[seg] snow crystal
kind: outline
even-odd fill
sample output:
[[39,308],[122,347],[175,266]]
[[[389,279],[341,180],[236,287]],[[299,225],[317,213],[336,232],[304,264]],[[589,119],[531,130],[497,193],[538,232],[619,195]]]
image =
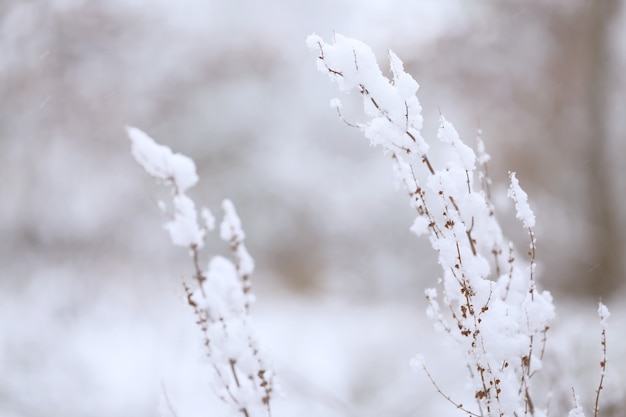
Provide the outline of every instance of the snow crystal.
[[516,217],[523,222],[524,228],[531,228],[535,226],[535,216],[527,201],[527,193],[521,188],[514,172],[509,173],[511,183],[507,195],[507,196],[515,201]]

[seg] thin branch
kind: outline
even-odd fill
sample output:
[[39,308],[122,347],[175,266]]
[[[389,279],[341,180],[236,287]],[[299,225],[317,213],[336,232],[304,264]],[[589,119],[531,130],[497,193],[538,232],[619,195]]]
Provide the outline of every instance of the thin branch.
[[432,376],[424,364],[422,362],[422,368],[428,377],[430,381],[435,388],[438,393],[457,408],[470,415],[476,417],[481,417],[481,415],[475,413],[463,407],[463,404],[455,402],[452,398],[444,393],[437,384]]
[[[603,384],[606,373],[607,357],[606,327],[607,326],[603,323],[601,335],[601,341],[603,357],[602,361],[600,362],[601,372],[600,379],[598,387],[596,391],[596,395],[594,409],[594,417],[598,417],[599,413],[599,404],[600,394],[604,386]],[[606,318],[601,315],[601,319],[603,322]]]
[[171,402],[164,382],[162,381],[161,380],[161,385],[164,401],[165,399],[165,404],[172,417],[178,417],[178,416]]

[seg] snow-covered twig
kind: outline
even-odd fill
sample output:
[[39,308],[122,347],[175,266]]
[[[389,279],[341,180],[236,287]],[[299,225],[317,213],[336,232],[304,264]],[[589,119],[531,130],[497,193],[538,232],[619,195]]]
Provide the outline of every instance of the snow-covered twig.
[[572,389],[573,400],[574,408],[571,409],[568,414],[568,417],[585,417],[584,412],[582,407],[580,404],[580,400],[578,395],[576,395],[575,391]]
[[550,293],[538,290],[534,277],[535,259],[534,215],[527,202],[527,197],[512,173],[509,195],[515,202],[517,214],[530,236],[530,249],[528,259],[517,255],[512,243],[504,237],[494,213],[494,207],[490,200],[489,180],[486,174],[486,163],[489,158],[479,140],[479,156],[462,141],[451,123],[441,116],[437,139],[446,150],[444,162],[436,163],[430,152],[430,143],[421,135],[422,123],[421,106],[415,94],[419,87],[416,81],[404,71],[403,64],[393,52],[389,51],[390,80],[383,75],[370,48],[362,42],[336,34],[331,44],[312,34],[307,40],[308,47],[317,54],[317,68],[336,82],[342,92],[356,91],[361,94],[366,122],[346,121],[340,111],[340,99],[332,99],[331,105],[348,125],[360,129],[373,145],[382,147],[391,158],[396,175],[408,193],[410,203],[417,215],[410,229],[418,235],[427,234],[433,247],[438,253],[443,272],[441,299],[449,314],[441,313],[436,289],[427,289],[428,313],[438,326],[455,340],[465,355],[478,407],[477,411],[465,410],[469,415],[502,416],[546,415],[544,411],[533,402],[531,378],[541,367],[543,350],[535,347],[535,343],[543,342],[555,311]]
[[423,361],[422,355],[418,355],[411,360],[411,367],[415,369],[420,368],[423,370],[436,390],[438,394],[439,394],[457,409],[461,410],[470,416],[475,417],[481,417],[481,415],[475,413],[465,408],[463,404],[456,402],[440,388],[436,381],[427,368]]
[[594,406],[594,417],[598,417],[599,413],[600,398],[600,394],[604,386],[604,381],[606,373],[607,361],[607,348],[606,333],[608,325],[608,318],[610,317],[610,313],[607,307],[600,301],[598,308],[598,313],[600,318],[601,324],[601,336],[602,356],[602,360],[600,363],[601,372],[598,387],[596,391],[596,394]]
[[[201,209],[202,225],[199,221],[194,201],[184,193],[198,181],[194,162],[186,156],[172,152],[170,148],[158,144],[145,133],[135,127],[127,127],[127,133],[132,143],[132,155],[148,174],[171,189],[173,205],[172,219],[163,226],[169,233],[173,244],[189,248],[194,267],[195,285],[183,283],[189,305],[193,308],[202,333],[207,356],[214,371],[214,388],[222,400],[231,406],[234,411],[248,417],[271,416],[270,402],[274,388],[273,383],[273,373],[266,364],[253,331],[249,314],[250,304],[254,299],[251,291],[250,276],[254,269],[254,262],[244,244],[245,235],[233,203],[227,199],[222,202],[224,217],[220,225],[220,237],[230,246],[235,262],[222,256],[213,256],[204,270],[200,265],[200,252],[207,236],[215,227],[215,220],[211,212],[205,208]],[[160,204],[164,210],[166,205]]]

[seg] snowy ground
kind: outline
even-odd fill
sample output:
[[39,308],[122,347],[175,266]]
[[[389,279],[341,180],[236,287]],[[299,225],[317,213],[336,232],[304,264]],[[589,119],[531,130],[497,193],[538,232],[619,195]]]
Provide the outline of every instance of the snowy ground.
[[[132,290],[101,284],[98,293],[85,301],[63,283],[68,277],[47,275],[25,288],[17,288],[16,282],[3,284],[0,300],[0,366],[3,376],[0,388],[0,414],[7,417],[50,416],[154,416],[169,403],[180,417],[229,415],[210,389],[197,329],[178,283],[156,276],[150,281],[138,279]],[[471,395],[464,392],[465,370],[457,355],[433,329],[423,312],[423,303],[359,301],[345,297],[305,297],[273,291],[269,294],[260,294],[254,312],[257,331],[278,374],[283,395],[274,404],[274,416],[420,416],[453,415],[454,409],[437,394],[424,375],[410,370],[409,361],[418,350],[424,354],[431,372],[444,391],[471,405]],[[597,386],[600,356],[599,325],[593,306],[568,305],[561,308],[548,346],[557,354],[546,366],[555,368],[552,384],[565,392],[556,392],[551,408],[557,408],[572,386],[588,402]],[[626,342],[621,331],[625,323],[623,309],[616,307],[610,321],[609,346],[609,372],[603,397],[606,405],[624,401],[623,376],[626,371]]]
[[[132,292],[103,287],[98,296],[82,305],[67,288],[57,285],[66,278],[47,276],[31,287],[15,293],[15,288],[5,287],[1,301],[0,362],[4,374],[0,398],[1,415],[10,416],[48,415],[53,416],[99,416],[156,415],[164,387],[179,416],[199,416],[219,406],[208,383],[198,333],[191,312],[184,302],[181,289],[175,282],[158,289],[138,288]],[[284,397],[276,402],[274,415],[362,415],[364,410],[370,410],[367,415],[375,415],[377,410],[408,412],[419,404],[418,398],[428,398],[429,390],[419,389],[425,382],[410,370],[408,363],[422,335],[432,333],[414,306],[356,303],[338,299],[313,299],[276,294],[260,298],[254,310],[259,334],[277,370]],[[10,289],[14,296],[6,297]]]

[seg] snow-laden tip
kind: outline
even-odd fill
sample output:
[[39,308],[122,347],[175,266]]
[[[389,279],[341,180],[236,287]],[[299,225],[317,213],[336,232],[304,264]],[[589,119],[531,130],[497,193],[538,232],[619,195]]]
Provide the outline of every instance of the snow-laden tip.
[[[370,47],[358,40],[349,38],[335,33],[331,42],[327,43],[317,35],[312,35],[307,38],[307,46],[317,54],[317,69],[329,76],[332,81],[337,83],[341,92],[358,91],[363,99],[363,111],[370,121],[358,125],[372,144],[393,152],[401,149],[408,154],[425,155],[429,148],[421,134],[423,122],[420,104],[416,96],[419,85],[404,69],[402,61],[393,52],[389,51],[389,62],[392,78],[384,76]],[[338,109],[339,102],[335,100],[331,102],[331,107]]]
[[442,142],[452,145],[453,148],[464,170],[469,171],[473,171],[475,168],[476,156],[473,150],[462,141],[458,133],[452,124],[444,116],[440,116],[440,125],[437,134],[438,139]]
[[330,100],[330,107],[334,109],[340,109],[342,108],[342,104],[341,100],[337,98],[334,98]]
[[415,371],[421,371],[425,366],[425,361],[423,355],[418,353],[410,360],[410,367]]
[[393,75],[393,83],[397,90],[399,97],[404,100],[408,100],[418,92],[419,85],[412,76],[405,72],[403,63],[397,55],[393,51],[389,50],[388,52],[389,56],[390,70]]
[[321,37],[313,33],[306,38],[306,43],[309,49],[313,50],[318,49],[319,51],[320,45],[323,41]]
[[600,318],[602,327],[606,328],[608,324],[608,318],[609,318],[611,314],[609,310],[606,305],[601,302],[600,301],[598,309],[598,313]]
[[528,195],[521,187],[514,171],[509,173],[510,179],[510,184],[507,195],[515,202],[516,213],[516,217],[521,220],[525,228],[531,228],[535,226],[535,215],[528,203]]
[[230,200],[227,199],[223,201],[222,206],[224,213],[224,217],[220,227],[220,236],[224,241],[228,242],[233,246],[237,256],[239,259],[239,272],[243,275],[250,275],[254,270],[254,261],[248,252],[243,242],[245,239],[245,234],[242,227],[241,222],[234,205]]
[[143,168],[148,174],[157,179],[164,182],[172,181],[179,192],[183,192],[197,183],[198,178],[193,160],[186,156],[178,153],[173,153],[169,147],[156,143],[151,137],[141,130],[135,127],[130,126],[126,126],[127,135],[132,143],[131,153],[134,158]]
[[580,405],[580,401],[579,396],[574,394],[574,408],[569,411],[568,416],[569,417],[585,417],[585,415],[582,406]]

